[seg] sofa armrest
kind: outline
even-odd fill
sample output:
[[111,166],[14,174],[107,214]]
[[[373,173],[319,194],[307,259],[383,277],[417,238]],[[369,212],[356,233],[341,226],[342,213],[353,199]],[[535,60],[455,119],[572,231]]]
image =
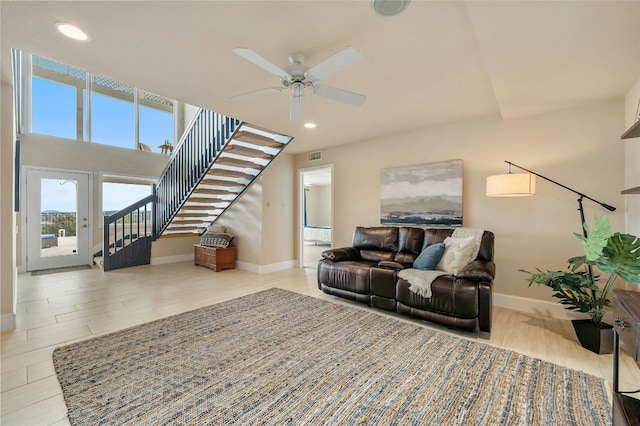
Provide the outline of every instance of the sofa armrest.
[[404,265],[398,262],[392,261],[380,261],[377,266],[383,268],[400,270],[404,269]]
[[337,248],[326,250],[322,252],[322,258],[334,261],[338,261],[359,260],[359,251],[352,247],[344,247],[342,248]]
[[492,281],[495,277],[495,262],[490,261],[477,260],[470,263],[463,268],[456,276],[457,278],[466,279],[477,281]]

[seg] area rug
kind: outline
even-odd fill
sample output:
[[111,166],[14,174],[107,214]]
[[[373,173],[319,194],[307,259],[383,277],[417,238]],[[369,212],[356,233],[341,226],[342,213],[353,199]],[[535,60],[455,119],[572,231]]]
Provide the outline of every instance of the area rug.
[[81,266],[76,266],[56,268],[46,269],[34,271],[30,272],[32,276],[44,275],[57,273],[68,272],[83,270],[89,269],[93,269],[93,267],[89,265],[79,265]]
[[56,349],[52,356],[68,409],[68,420],[74,425],[206,425],[582,425],[610,424],[610,407],[603,379],[527,356],[458,337],[353,307],[278,289],[271,289]]

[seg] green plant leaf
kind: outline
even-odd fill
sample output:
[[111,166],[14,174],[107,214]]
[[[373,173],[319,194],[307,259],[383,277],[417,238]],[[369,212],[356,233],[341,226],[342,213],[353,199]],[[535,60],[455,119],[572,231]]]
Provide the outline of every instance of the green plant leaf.
[[601,256],[595,262],[599,269],[607,273],[611,274],[615,273],[630,283],[640,284],[640,238],[629,234],[623,234],[617,233],[608,239],[607,244],[603,249]]
[[594,224],[591,230],[585,222],[584,227],[587,233],[587,239],[582,235],[574,234],[583,241],[583,245],[587,260],[592,261],[596,261],[602,254],[603,250],[607,245],[608,241],[612,234],[610,224],[607,216],[594,216]]

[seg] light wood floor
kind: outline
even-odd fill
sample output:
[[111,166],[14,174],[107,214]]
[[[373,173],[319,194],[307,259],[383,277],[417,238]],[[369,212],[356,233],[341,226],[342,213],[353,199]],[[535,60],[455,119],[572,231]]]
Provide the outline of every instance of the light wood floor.
[[[315,268],[294,269],[262,275],[236,270],[215,273],[203,267],[195,267],[188,262],[174,264],[136,267],[106,273],[100,270],[87,270],[39,276],[20,274],[18,282],[17,330],[1,333],[1,365],[0,424],[5,425],[67,425],[66,409],[52,362],[52,352],[55,347],[74,342],[272,287],[277,287],[365,309],[374,309],[323,294],[317,289]],[[612,371],[612,355],[595,355],[580,347],[569,322],[544,318],[515,311],[495,308],[491,339],[479,339],[467,333],[453,333],[459,336],[505,348],[593,374],[611,381]],[[623,388],[640,387],[640,376],[628,355],[624,354],[622,366]],[[444,328],[376,310],[380,313],[449,332]]]

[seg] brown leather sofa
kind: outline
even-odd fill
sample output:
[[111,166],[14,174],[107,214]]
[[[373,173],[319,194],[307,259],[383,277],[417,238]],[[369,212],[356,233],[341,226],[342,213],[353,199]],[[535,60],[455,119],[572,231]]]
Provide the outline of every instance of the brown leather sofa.
[[425,229],[414,227],[381,226],[377,227],[357,227],[354,233],[352,246],[325,250],[317,268],[318,287],[325,293],[364,303],[371,306],[444,325],[451,328],[469,331],[491,333],[492,283],[495,276],[495,265],[493,261],[494,233],[484,231],[477,257],[455,276],[446,275],[436,278],[431,285],[432,297],[428,299],[410,290],[410,284],[397,276],[400,270],[412,267],[414,261],[424,248],[443,241],[453,233],[453,229]]

